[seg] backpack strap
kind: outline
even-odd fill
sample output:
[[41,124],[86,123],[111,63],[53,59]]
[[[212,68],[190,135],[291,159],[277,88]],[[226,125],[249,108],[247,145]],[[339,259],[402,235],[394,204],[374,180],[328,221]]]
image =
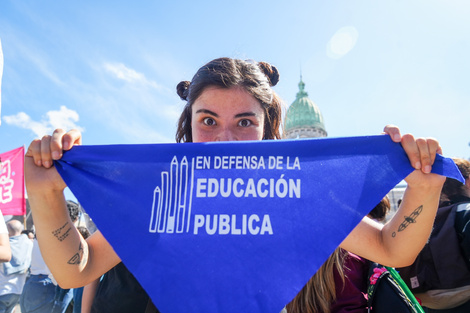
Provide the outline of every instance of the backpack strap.
[[392,268],[383,266],[379,264],[371,262],[368,276],[369,278],[367,294],[368,296],[368,313],[376,312],[377,313],[392,312],[399,307],[405,312],[424,313],[422,308],[414,296],[396,271]]
[[407,286],[406,284],[401,278],[398,272],[393,268],[385,266],[385,267],[391,275],[393,279],[397,282],[400,287],[411,302],[416,311],[420,313],[424,313],[424,311],[419,303],[416,298]]
[[460,247],[465,258],[465,261],[469,270],[470,270],[470,203],[460,203],[457,207],[456,211],[455,222],[455,227],[459,241]]

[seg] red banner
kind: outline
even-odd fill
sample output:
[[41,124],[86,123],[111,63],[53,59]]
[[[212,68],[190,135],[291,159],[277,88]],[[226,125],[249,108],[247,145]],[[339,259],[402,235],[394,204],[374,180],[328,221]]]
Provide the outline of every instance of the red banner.
[[4,215],[25,215],[26,211],[25,191],[24,184],[24,146],[10,151],[0,154],[0,209]]

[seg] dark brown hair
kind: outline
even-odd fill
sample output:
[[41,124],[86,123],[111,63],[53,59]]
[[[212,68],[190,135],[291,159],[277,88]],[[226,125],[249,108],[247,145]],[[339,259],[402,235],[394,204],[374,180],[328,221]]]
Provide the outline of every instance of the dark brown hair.
[[[464,195],[468,193],[466,185],[462,184],[460,181],[447,177],[442,189],[442,194],[447,196],[451,201],[453,197]],[[460,158],[452,158],[465,180],[466,182],[469,178],[470,174],[470,161]]]
[[391,208],[390,202],[388,196],[386,196],[369,212],[368,216],[371,218],[381,222],[384,221],[387,215]]
[[207,87],[212,86],[223,88],[241,87],[258,100],[265,113],[265,117],[264,134],[263,139],[281,139],[280,131],[282,119],[282,102],[278,95],[270,88],[279,82],[279,74],[276,68],[268,63],[264,62],[256,62],[227,58],[220,58],[213,60],[201,67],[193,77],[191,82],[187,81],[180,82],[177,86],[177,93],[181,99],[187,102],[177,124],[176,142],[192,142],[192,129],[191,125],[192,109],[192,105]]

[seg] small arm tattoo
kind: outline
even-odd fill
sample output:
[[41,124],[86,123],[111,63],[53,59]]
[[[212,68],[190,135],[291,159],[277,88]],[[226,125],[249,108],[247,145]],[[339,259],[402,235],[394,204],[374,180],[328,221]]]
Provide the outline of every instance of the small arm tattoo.
[[82,261],[84,255],[84,251],[82,245],[82,244],[80,241],[78,252],[66,263],[73,265],[79,265]]
[[67,221],[64,225],[57,229],[51,232],[59,241],[63,241],[66,237],[67,238],[72,228],[69,225],[69,228],[64,231],[64,230],[69,224]]
[[[423,206],[421,205],[412,212],[409,216],[405,216],[404,219],[404,221],[400,224],[398,228],[398,232],[404,231],[410,224],[412,224],[416,223],[416,218],[419,216],[423,209]],[[392,237],[394,237],[396,236],[396,232],[392,232]]]

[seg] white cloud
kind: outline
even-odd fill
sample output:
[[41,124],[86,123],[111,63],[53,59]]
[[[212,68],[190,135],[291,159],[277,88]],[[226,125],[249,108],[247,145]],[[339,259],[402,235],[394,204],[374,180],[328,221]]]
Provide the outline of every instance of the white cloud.
[[120,63],[117,64],[105,63],[104,66],[105,69],[116,76],[119,80],[120,79],[124,80],[128,82],[141,81],[145,81],[145,77],[143,74],[139,73],[134,70],[127,67],[124,64]]
[[123,80],[130,83],[140,84],[144,86],[148,86],[157,89],[161,89],[162,87],[154,81],[147,79],[145,75],[134,70],[121,63],[105,63],[103,66],[108,72],[112,74],[118,79]]
[[341,28],[334,34],[330,40],[327,45],[327,56],[333,59],[337,59],[341,58],[351,51],[354,47],[357,41],[358,37],[358,32],[356,28],[352,26],[348,26]]
[[34,121],[31,120],[30,116],[23,112],[17,113],[19,114],[8,116],[4,116],[3,120],[8,124],[31,130],[35,133],[37,137],[39,137],[49,132],[49,128],[43,123],[38,122]]
[[98,83],[92,86],[84,85],[84,90],[77,94],[80,103],[93,103],[93,108],[85,108],[90,112],[82,112],[86,114],[97,111],[102,112],[97,117],[94,113],[93,118],[100,119],[100,123],[120,134],[120,141],[138,143],[161,142],[174,142],[173,136],[175,126],[181,112],[181,102],[175,91],[147,77],[156,73],[152,69],[144,73],[137,71],[122,63],[112,62],[107,61],[93,67],[99,76]]
[[19,112],[17,115],[4,116],[3,120],[8,124],[33,131],[35,135],[39,138],[47,134],[51,134],[54,129],[61,128],[65,130],[77,129],[83,132],[83,129],[75,123],[79,121],[79,116],[77,112],[61,105],[59,112],[53,110],[46,113],[46,119],[39,121],[32,120],[30,116],[23,112]]
[[73,128],[81,128],[75,124],[79,121],[79,116],[77,112],[73,110],[69,109],[64,106],[61,106],[59,111],[50,111],[46,113],[47,119],[48,117],[48,122],[54,129],[58,128],[62,128],[65,130],[69,130]]

